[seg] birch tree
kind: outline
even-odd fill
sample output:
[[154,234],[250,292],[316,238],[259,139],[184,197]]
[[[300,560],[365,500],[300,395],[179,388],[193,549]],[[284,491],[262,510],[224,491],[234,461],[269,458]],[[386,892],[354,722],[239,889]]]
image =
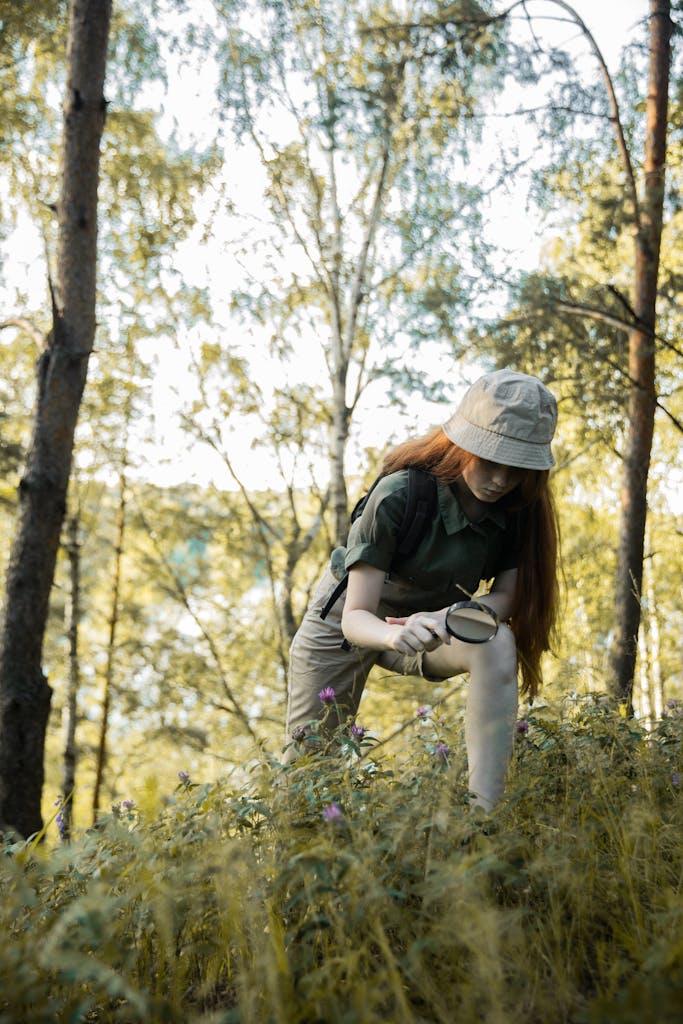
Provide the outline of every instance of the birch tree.
[[[430,387],[430,397],[438,397],[438,385],[427,384],[418,353],[407,342],[438,340],[443,358],[448,358],[444,339],[456,335],[456,323],[473,295],[472,251],[476,250],[478,188],[464,173],[459,184],[452,168],[463,161],[466,123],[478,92],[496,83],[491,65],[495,39],[484,29],[451,33],[451,51],[442,66],[427,59],[441,28],[414,41],[407,30],[377,32],[397,13],[385,5],[350,1],[307,4],[260,1],[240,6],[216,0],[223,29],[221,94],[227,119],[239,139],[249,142],[258,156],[265,180],[265,202],[260,214],[262,266],[233,298],[234,311],[253,317],[270,330],[273,356],[284,363],[312,338],[310,374],[322,363],[329,414],[330,505],[335,543],[345,542],[348,526],[345,457],[357,405],[369,384],[380,379],[410,392]],[[247,253],[244,266],[255,268]]]

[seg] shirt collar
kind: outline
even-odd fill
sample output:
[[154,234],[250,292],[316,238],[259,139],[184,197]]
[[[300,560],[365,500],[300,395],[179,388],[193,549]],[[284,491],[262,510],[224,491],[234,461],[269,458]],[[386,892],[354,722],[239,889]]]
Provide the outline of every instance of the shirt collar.
[[[438,480],[438,503],[440,512],[447,534],[453,534],[471,525],[476,526],[480,524],[472,524],[465,514],[452,487]],[[490,505],[481,521],[482,523],[489,519],[501,529],[505,529],[506,519],[505,510],[496,503]]]

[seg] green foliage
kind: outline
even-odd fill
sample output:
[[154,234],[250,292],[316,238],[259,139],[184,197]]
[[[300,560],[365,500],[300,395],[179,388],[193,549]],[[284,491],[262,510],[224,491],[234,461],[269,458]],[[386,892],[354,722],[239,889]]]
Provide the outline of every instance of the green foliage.
[[[46,95],[55,84],[49,70],[54,70],[56,51],[63,58],[66,41],[66,23],[67,5],[65,0],[57,2],[15,2],[11,0],[1,0],[0,5],[0,38],[2,42],[2,58],[0,62],[0,117],[4,126],[0,145],[0,164],[7,166],[11,186],[15,188],[28,178],[29,188],[35,187],[35,174],[47,150],[52,149],[54,139],[36,138],[36,122],[45,116]],[[3,233],[7,226],[5,222],[12,204],[8,203],[7,194],[3,191],[0,207]],[[42,193],[41,199],[52,201],[55,197]]]
[[650,735],[612,711],[605,698],[594,697],[538,707],[520,722],[507,797],[489,818],[469,810],[459,732],[448,717],[425,713],[414,720],[405,752],[399,756],[365,738],[344,740],[340,754],[308,753],[288,769],[262,757],[244,786],[197,785],[184,773],[161,815],[144,814],[129,800],[71,846],[49,852],[34,844],[9,845],[0,867],[2,934],[0,953],[0,1021],[85,1021],[254,1022],[475,1022],[596,1024],[647,1019],[652,1005],[665,1023],[677,1021],[683,984],[681,889],[683,861],[683,718],[680,706],[672,707]]
[[266,174],[267,240],[268,270],[232,296],[233,309],[268,325],[278,344],[295,347],[299,336],[314,330],[331,368],[331,380],[357,366],[351,376],[358,394],[370,379],[386,372],[375,349],[394,350],[397,335],[402,332],[418,341],[428,336],[440,342],[454,334],[455,307],[461,311],[474,286],[462,268],[471,242],[478,235],[476,183],[458,187],[453,172],[477,133],[470,116],[479,97],[499,84],[491,68],[497,34],[482,24],[480,5],[455,3],[436,17],[431,3],[414,4],[408,25],[401,7],[386,3],[271,4],[255,0],[247,6],[220,2],[220,97],[224,114],[238,138],[251,138]]
[[[235,715],[235,700],[244,710],[255,734],[277,747],[284,728],[284,670],[272,593],[264,577],[263,546],[243,497],[233,492],[216,493],[190,487],[164,490],[128,481],[127,521],[122,557],[116,642],[113,657],[110,730],[102,807],[125,797],[142,780],[155,780],[149,791],[151,807],[183,766],[211,780],[230,763],[237,766],[249,760],[253,741],[244,722]],[[109,638],[118,489],[89,481],[73,491],[81,510],[81,613],[79,647],[81,671],[77,741],[80,755],[73,818],[81,826],[91,821],[93,753],[97,740]],[[59,793],[63,737],[58,725],[66,697],[68,670],[64,621],[71,588],[65,556],[59,562],[43,661],[54,691],[52,724],[46,751],[46,812]],[[257,498],[263,511],[286,523],[287,509],[282,495],[264,493]],[[307,559],[320,558],[315,544]],[[121,440],[112,437],[111,454]]]

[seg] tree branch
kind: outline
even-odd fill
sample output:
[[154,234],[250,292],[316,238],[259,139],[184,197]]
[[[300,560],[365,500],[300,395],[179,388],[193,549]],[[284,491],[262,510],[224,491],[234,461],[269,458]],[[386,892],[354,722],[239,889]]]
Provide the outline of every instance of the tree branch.
[[0,323],[0,330],[14,327],[27,333],[39,348],[45,348],[47,335],[34,325],[33,322],[26,317],[21,316],[17,316],[4,321]]
[[138,514],[142,523],[162,565],[173,582],[175,595],[179,598],[180,602],[195,623],[208,646],[225,695],[232,704],[235,713],[250,736],[258,744],[259,738],[252,726],[248,715],[241,705],[234,693],[223,667],[222,660],[212,636],[207,630],[191,603],[185,586],[165,555],[158,541],[155,533],[148,521],[140,505],[136,502]]
[[633,320],[626,320],[599,308],[583,304],[558,301],[552,304],[560,311],[604,322],[610,325],[626,331],[637,329],[655,341],[660,343],[683,359],[683,351],[667,339],[659,334],[638,318],[627,303],[625,299],[610,286],[610,290],[616,294],[626,306],[627,310],[633,314]]
[[617,144],[622,160],[626,175],[637,228],[641,228],[641,215],[636,182],[629,151],[626,141],[615,91],[612,79],[601,51],[592,34],[576,11],[564,0],[548,0],[567,12],[586,38],[599,66],[607,91],[611,112],[610,120],[614,126]]
[[[641,228],[641,215],[636,182],[630,155],[626,141],[613,82],[603,55],[592,34],[576,10],[564,0],[546,0],[555,5],[568,14],[570,21],[576,24],[588,43],[597,61],[606,89],[611,113],[609,118],[615,129],[617,146],[620,154],[626,175],[637,228]],[[437,28],[447,23],[456,26],[488,26],[504,21],[517,7],[522,7],[527,21],[529,17],[526,7],[527,0],[516,0],[503,11],[494,15],[472,15],[459,18],[441,19],[438,14],[421,22],[407,22],[392,24],[390,28],[402,30]],[[365,29],[367,33],[377,29]]]

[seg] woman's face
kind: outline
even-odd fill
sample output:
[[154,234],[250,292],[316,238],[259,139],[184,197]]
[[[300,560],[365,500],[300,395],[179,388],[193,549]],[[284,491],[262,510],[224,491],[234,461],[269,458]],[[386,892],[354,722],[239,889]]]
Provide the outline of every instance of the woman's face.
[[481,502],[494,503],[512,491],[521,481],[526,472],[524,469],[502,465],[475,456],[462,471],[462,478],[473,495]]

